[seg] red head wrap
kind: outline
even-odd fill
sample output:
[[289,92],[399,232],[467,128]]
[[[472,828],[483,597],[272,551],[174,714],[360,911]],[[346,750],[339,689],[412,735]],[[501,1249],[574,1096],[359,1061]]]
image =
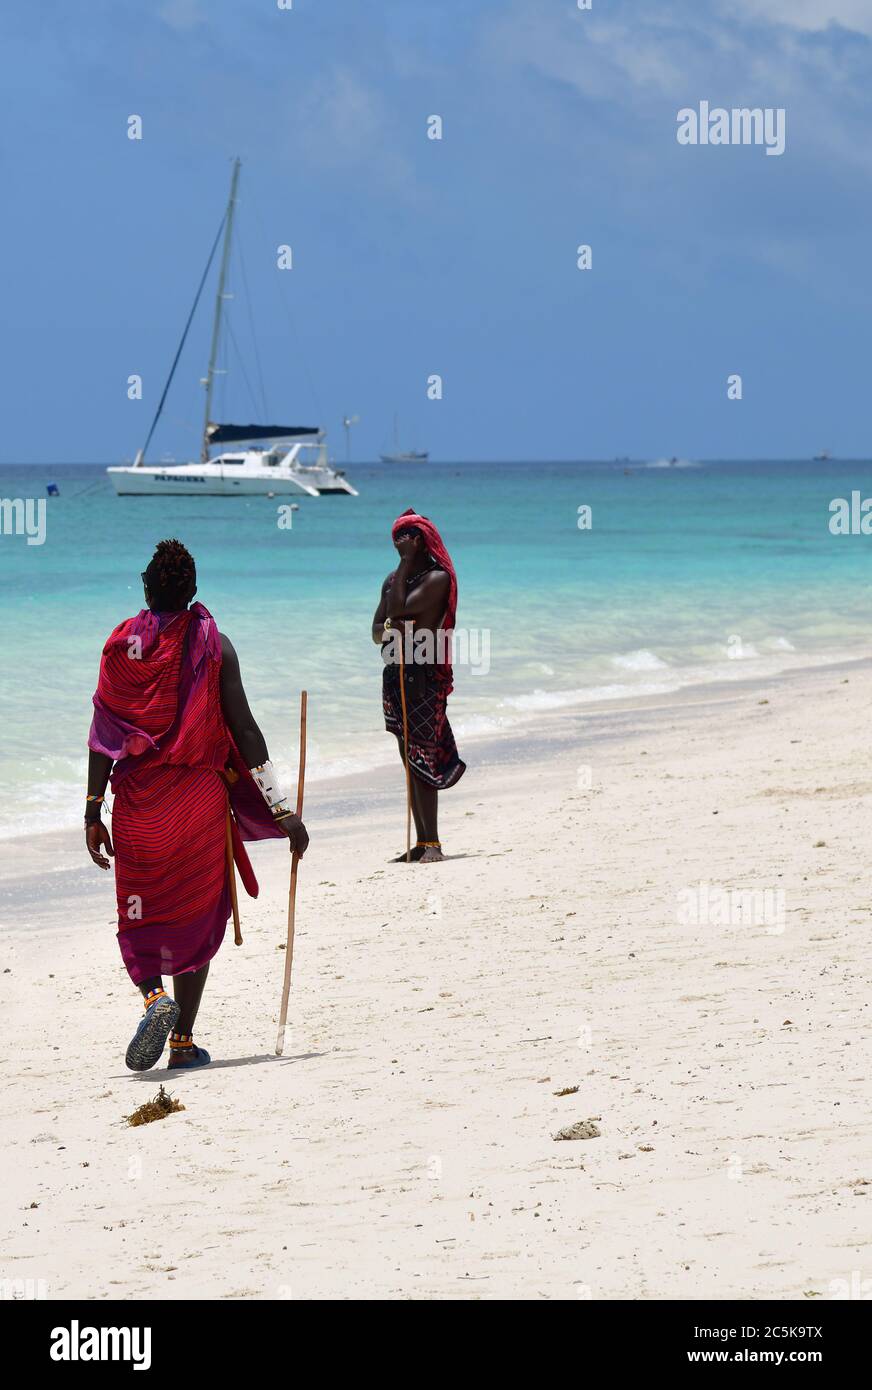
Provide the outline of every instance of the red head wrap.
[[[457,584],[456,573],[449,554],[435,525],[426,517],[416,513],[410,508],[394,521],[391,534],[394,540],[402,531],[413,528],[421,534],[430,555],[449,576],[449,591],[446,610],[440,625],[445,632],[449,632],[455,627],[457,603]],[[452,673],[449,638],[448,659],[439,666],[447,675],[450,681]]]

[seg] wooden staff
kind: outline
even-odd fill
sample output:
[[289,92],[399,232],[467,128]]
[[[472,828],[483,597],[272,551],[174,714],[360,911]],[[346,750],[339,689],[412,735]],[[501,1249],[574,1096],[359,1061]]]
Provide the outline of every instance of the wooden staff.
[[[299,855],[295,849],[292,854],[289,894],[287,939],[282,998],[276,1046],[276,1055],[281,1056],[283,1052],[290,990],[295,928],[295,904]],[[304,689],[301,693],[300,737],[299,768],[296,813],[298,817],[302,817],[305,779],[306,748],[307,693]]]
[[404,764],[405,768],[406,788],[406,863],[410,863],[411,835],[411,781],[408,757],[408,722],[405,692],[403,651],[405,636],[404,626],[401,630],[399,647],[400,653],[400,688],[403,728]]
[[237,946],[242,944],[243,939],[241,933],[234,859],[229,797],[228,800],[226,814],[226,853],[229,877],[234,929],[234,942]]

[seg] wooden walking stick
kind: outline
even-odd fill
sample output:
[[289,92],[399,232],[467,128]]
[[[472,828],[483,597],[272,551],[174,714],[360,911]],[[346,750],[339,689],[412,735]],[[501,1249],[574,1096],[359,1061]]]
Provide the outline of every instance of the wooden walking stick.
[[234,942],[237,946],[242,944],[243,939],[241,933],[234,859],[229,797],[228,799],[226,814],[226,849],[234,928]]
[[[288,911],[288,928],[282,997],[276,1047],[276,1055],[281,1056],[283,1052],[290,990],[295,928],[295,905],[299,856],[295,849],[292,854]],[[299,767],[296,812],[298,817],[302,817],[305,776],[306,752],[307,693],[304,689],[301,693],[300,737]]]
[[410,863],[411,835],[411,781],[408,757],[408,722],[405,692],[403,647],[405,639],[405,628],[402,628],[399,647],[400,653],[399,665],[400,669],[400,688],[403,728],[404,761],[406,782],[406,863]]

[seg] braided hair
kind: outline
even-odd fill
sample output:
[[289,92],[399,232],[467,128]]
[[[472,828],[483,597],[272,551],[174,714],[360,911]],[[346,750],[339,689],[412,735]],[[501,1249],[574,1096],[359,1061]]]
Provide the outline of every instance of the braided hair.
[[185,608],[190,601],[196,589],[196,569],[193,557],[184,545],[177,539],[167,539],[159,542],[145,573],[145,581],[153,609],[160,611],[177,611]]

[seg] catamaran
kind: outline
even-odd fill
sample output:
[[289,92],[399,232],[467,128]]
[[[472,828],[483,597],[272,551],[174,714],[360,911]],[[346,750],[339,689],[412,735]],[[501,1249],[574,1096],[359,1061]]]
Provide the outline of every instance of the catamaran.
[[[106,469],[118,495],[196,494],[213,495],[256,495],[279,496],[300,494],[316,497],[323,493],[343,492],[358,495],[341,470],[334,470],[329,462],[323,436],[313,430],[314,440],[301,440],[288,446],[277,443],[268,448],[250,447],[221,453],[200,463],[115,466]],[[243,430],[248,441],[258,426],[235,427],[213,426],[210,443],[230,442],[223,430]],[[269,438],[288,437],[288,431],[269,426]]]
[[[131,464],[108,467],[107,472],[117,495],[197,494],[208,495],[305,495],[316,497],[322,493],[358,494],[341,470],[334,469],[329,460],[324,432],[317,427],[255,424],[241,425],[216,423],[211,419],[214,388],[223,321],[226,282],[230,259],[234,215],[241,162],[234,160],[228,203],[145,443]],[[148,464],[144,460],[170,388],[223,228],[223,245],[214,313],[209,364],[204,382],[206,395],[200,462]],[[210,449],[220,445],[244,445],[211,456]]]

